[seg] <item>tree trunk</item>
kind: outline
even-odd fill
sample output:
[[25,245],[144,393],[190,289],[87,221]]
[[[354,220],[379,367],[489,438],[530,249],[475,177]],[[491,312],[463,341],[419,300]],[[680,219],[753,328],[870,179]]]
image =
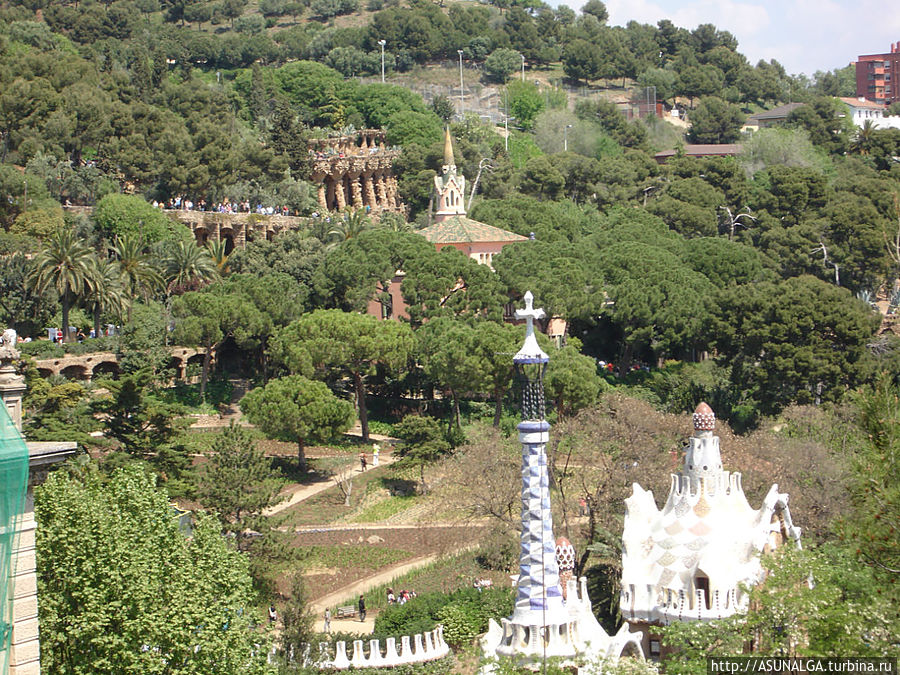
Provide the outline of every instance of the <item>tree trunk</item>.
[[495,392],[495,411],[493,423],[494,429],[499,427],[502,414],[502,409],[503,391],[498,388]]
[[624,378],[627,374],[630,366],[633,355],[633,345],[627,342],[626,341],[623,351],[622,357],[618,368],[620,377]]
[[299,468],[302,473],[306,473],[308,469],[307,459],[305,455],[305,439],[298,439],[298,458]]
[[424,461],[420,463],[420,478],[421,486],[420,491],[422,495],[428,495],[428,488],[427,484],[425,480],[425,475],[424,471],[425,467],[425,463]]
[[101,336],[100,329],[100,309],[99,304],[95,304],[94,307],[93,316],[94,332],[95,338],[99,338]]
[[451,389],[451,394],[453,401],[453,405],[454,417],[457,430],[460,428],[460,410],[458,397],[455,391]]
[[360,373],[354,371],[353,375],[354,379],[354,387],[357,400],[358,409],[363,441],[369,443],[369,431],[367,415],[367,409],[365,395],[365,391],[362,377]]
[[213,348],[212,346],[207,348],[204,358],[202,367],[200,389],[201,400],[204,400],[206,387],[207,386]]
[[63,342],[67,344],[70,340],[69,322],[70,302],[70,295],[68,289],[63,294],[61,299],[62,311],[62,318]]

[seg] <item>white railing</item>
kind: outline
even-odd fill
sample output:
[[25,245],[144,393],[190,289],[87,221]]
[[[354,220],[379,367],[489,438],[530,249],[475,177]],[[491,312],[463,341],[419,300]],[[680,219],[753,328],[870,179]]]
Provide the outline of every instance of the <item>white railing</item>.
[[383,650],[379,639],[369,639],[369,647],[367,652],[363,640],[355,640],[352,644],[352,653],[348,654],[348,647],[345,641],[336,642],[334,657],[328,658],[327,643],[320,643],[320,653],[326,656],[317,665],[322,669],[342,670],[350,668],[393,667],[405,664],[420,663],[439,659],[448,655],[450,650],[443,638],[443,627],[439,625],[434,630],[412,636],[404,636],[400,638],[400,648],[398,652],[396,637],[387,638]]

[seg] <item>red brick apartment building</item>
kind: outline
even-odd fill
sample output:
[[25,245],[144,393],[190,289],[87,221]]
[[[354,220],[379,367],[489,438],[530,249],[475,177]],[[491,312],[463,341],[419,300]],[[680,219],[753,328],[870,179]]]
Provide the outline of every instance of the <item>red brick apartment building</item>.
[[890,53],[867,55],[860,55],[855,65],[857,95],[880,104],[889,105],[894,102],[900,101],[900,42],[892,43]]

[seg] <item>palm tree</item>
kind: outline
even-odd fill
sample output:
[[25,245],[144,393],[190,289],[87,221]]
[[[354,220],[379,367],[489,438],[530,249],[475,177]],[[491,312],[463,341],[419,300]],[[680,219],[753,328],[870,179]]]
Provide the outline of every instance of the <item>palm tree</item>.
[[352,210],[348,209],[343,212],[340,219],[335,223],[333,227],[327,234],[333,244],[336,244],[354,238],[364,231],[372,227],[372,221],[368,216],[364,209],[360,209]]
[[862,155],[869,155],[877,129],[872,119],[866,119],[862,127],[858,128],[851,144],[850,150]]
[[118,264],[108,259],[92,258],[89,277],[87,283],[86,303],[92,314],[94,327],[94,336],[101,336],[100,325],[101,314],[110,312],[120,319],[130,307],[131,300],[123,284],[123,276]]
[[66,228],[61,228],[48,237],[43,247],[36,255],[27,281],[36,293],[42,293],[52,286],[58,292],[62,307],[63,339],[66,343],[70,340],[69,321],[69,311],[73,303],[85,292],[90,274],[90,266],[93,253],[77,236],[73,230]]
[[187,286],[193,283],[210,281],[218,277],[219,273],[216,263],[208,250],[198,247],[194,241],[182,239],[171,245],[168,250],[164,260],[166,278],[168,282],[166,288],[167,294],[171,294],[173,290],[181,286]]
[[206,248],[215,264],[218,271],[221,276],[225,276],[230,273],[228,262],[231,253],[226,253],[226,241],[220,239],[211,241],[207,243]]
[[[111,249],[116,259],[116,264],[121,272],[125,283],[125,291],[133,298],[140,295],[146,299],[150,294],[164,286],[162,277],[150,257],[145,251],[141,238],[131,235],[123,235],[116,238]],[[128,312],[130,318],[130,306]]]

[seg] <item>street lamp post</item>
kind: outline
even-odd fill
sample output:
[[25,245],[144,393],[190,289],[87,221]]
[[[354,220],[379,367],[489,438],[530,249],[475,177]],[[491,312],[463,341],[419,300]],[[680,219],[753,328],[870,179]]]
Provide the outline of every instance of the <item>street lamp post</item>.
[[510,119],[516,119],[507,115],[504,120],[505,134],[505,150],[508,154],[509,142],[509,128],[508,123]]
[[460,86],[460,116],[463,117],[464,115],[464,92],[463,69],[463,50],[457,50],[459,57]]
[[381,48],[381,82],[385,84],[385,48],[386,42],[383,38],[382,40],[377,41]]
[[568,129],[572,128],[573,125],[569,124],[564,126],[564,151],[568,152],[567,151],[568,147],[567,146],[567,135]]
[[524,84],[525,80],[525,56],[520,54],[521,60],[521,75],[522,81]]

